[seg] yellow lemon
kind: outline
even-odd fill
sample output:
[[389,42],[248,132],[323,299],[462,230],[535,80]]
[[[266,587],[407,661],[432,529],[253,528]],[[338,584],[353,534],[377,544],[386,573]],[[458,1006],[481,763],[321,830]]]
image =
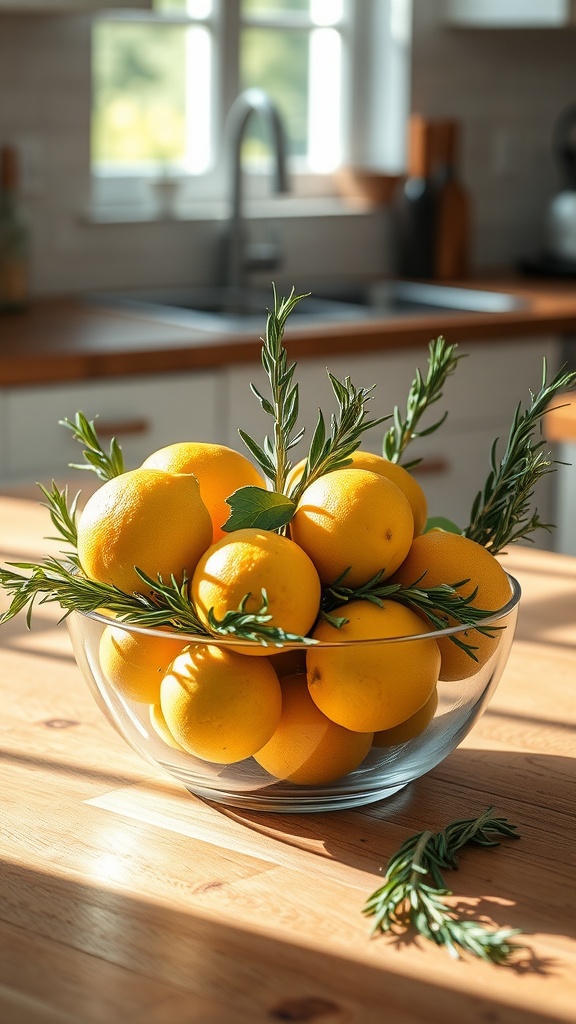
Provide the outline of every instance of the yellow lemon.
[[438,705],[438,693],[436,688],[427,702],[413,715],[395,727],[374,733],[373,745],[379,747],[398,745],[409,741],[422,733],[433,719]]
[[257,762],[267,771],[276,778],[303,785],[318,785],[330,783],[356,768],[366,757],[372,742],[372,733],[353,732],[338,725],[326,717],[313,702],[308,691],[305,674],[297,674],[282,678],[282,713],[277,728],[268,743],[254,755]]
[[168,583],[172,574],[180,581],[185,570],[190,577],[200,556],[210,544],[212,533],[211,517],[201,499],[198,482],[194,476],[170,474],[159,470],[141,468],[126,472],[109,480],[90,496],[81,514],[78,525],[78,553],[83,572],[91,579],[114,586],[125,592],[144,592],[147,588],[136,572],[135,566],[155,580],[158,573]]
[[414,521],[411,507],[404,493],[392,481],[377,473],[362,469],[346,468],[331,472],[317,479],[304,491],[290,525],[290,536],[311,557],[323,584],[332,584],[348,568],[343,585],[357,587],[367,582],[382,569],[384,578],[393,573],[408,554],[414,533]]
[[280,718],[282,703],[280,684],[269,659],[245,657],[229,650],[208,644],[189,645],[174,661],[160,684],[160,705],[167,727],[177,743],[190,753],[202,759],[221,764],[236,763],[256,753],[272,736]]
[[[359,449],[350,455],[351,462],[346,468],[355,468],[368,470],[384,476],[396,484],[405,495],[411,507],[414,519],[414,535],[419,535],[423,531],[427,521],[428,509],[426,495],[419,483],[409,471],[383,457],[365,450]],[[288,475],[287,484],[287,491],[300,479],[306,463],[305,459],[294,466]]]
[[375,732],[396,726],[417,712],[430,698],[438,680],[440,664],[440,653],[436,641],[429,637],[418,639],[418,635],[426,632],[426,624],[417,614],[395,601],[387,600],[380,606],[368,601],[350,601],[334,611],[334,615],[348,620],[339,630],[326,621],[319,622],[312,635],[317,639],[328,643],[385,638],[416,637],[407,641],[367,644],[350,644],[326,648],[311,646],[307,653],[307,677],[311,697],[324,714],[346,728],[361,732]]
[[213,527],[212,543],[225,535],[222,527],[230,515],[230,508],[225,499],[240,487],[252,485],[266,489],[266,482],[254,465],[242,454],[224,445],[201,442],[178,442],[162,448],[150,455],[143,463],[144,467],[160,469],[172,473],[192,473],[198,479],[201,497],[209,512]]
[[172,735],[167,725],[159,703],[150,704],[149,715],[150,713],[150,722],[154,730],[161,740],[167,745],[175,749],[187,753],[175,739]]
[[[299,636],[305,636],[315,622],[319,609],[321,592],[318,575],[309,556],[290,539],[268,531],[249,528],[230,533],[206,551],[199,561],[192,579],[192,595],[199,617],[208,625],[208,614],[212,608],[216,618],[221,619],[228,610],[237,610],[246,594],[251,595],[245,606],[246,612],[254,612],[260,609],[262,602],[261,592],[265,589],[268,600],[269,625]],[[241,653],[268,655],[272,649],[255,644],[254,649],[238,648]]]
[[105,677],[123,697],[136,701],[153,704],[159,700],[160,685],[162,677],[170,664],[186,645],[187,641],[164,636],[159,631],[157,635],[141,633],[116,626],[105,626],[100,639],[99,648],[100,667]]
[[[477,593],[470,604],[495,613],[508,602],[512,595],[510,583],[504,570],[496,558],[481,545],[458,534],[441,531],[431,531],[415,539],[407,557],[392,579],[405,585],[411,585],[422,576],[419,587],[433,587],[443,583],[451,585],[466,580],[470,580],[457,591],[467,598],[477,587]],[[467,678],[476,672],[496,650],[501,636],[501,631],[496,631],[491,635],[484,635],[473,629],[468,629],[456,636],[473,647],[475,660],[448,638],[439,638],[438,642],[442,657],[440,676],[442,680],[451,681]]]
[[298,648],[291,648],[287,650],[282,650],[274,654],[269,653],[274,668],[280,678],[290,675],[304,673],[306,669],[306,655],[307,645],[300,644]]

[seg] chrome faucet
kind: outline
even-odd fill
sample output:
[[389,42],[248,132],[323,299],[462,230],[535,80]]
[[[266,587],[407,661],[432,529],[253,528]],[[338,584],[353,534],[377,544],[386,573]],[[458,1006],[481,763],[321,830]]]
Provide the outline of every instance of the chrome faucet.
[[267,122],[270,132],[275,165],[274,184],[275,191],[281,193],[289,190],[286,166],[286,147],[284,129],[277,109],[266,92],[258,88],[250,88],[239,95],[230,108],[225,129],[225,145],[230,161],[231,183],[231,207],[225,244],[225,285],[229,289],[239,293],[245,282],[245,270],[273,268],[279,265],[280,252],[278,244],[274,242],[249,245],[246,238],[243,210],[242,167],[242,145],[247,125],[253,115],[258,114]]

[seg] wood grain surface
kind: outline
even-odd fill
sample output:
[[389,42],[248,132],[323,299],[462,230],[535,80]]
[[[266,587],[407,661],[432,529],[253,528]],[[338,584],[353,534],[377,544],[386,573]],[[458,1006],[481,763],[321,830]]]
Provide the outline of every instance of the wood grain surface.
[[[203,802],[141,760],[109,726],[89,694],[73,658],[67,631],[53,607],[39,606],[31,633],[20,620],[4,625],[0,637],[0,1020],[8,1024],[269,1024],[282,1020],[319,1024],[423,1023],[572,1024],[576,1020],[575,805],[576,559],[523,548],[506,557],[506,567],[520,579],[523,595],[518,631],[506,671],[489,708],[462,745],[436,769],[389,800],[359,810],[311,815],[277,815],[230,810]],[[489,805],[518,825],[522,839],[491,850],[467,850],[450,880],[459,904],[496,925],[522,928],[526,948],[513,967],[497,967],[470,959],[452,961],[445,951],[410,935],[372,938],[361,906],[379,882],[386,860],[407,835],[426,827],[438,829],[454,818],[476,815]],[[52,530],[36,500],[0,498],[0,550],[3,560],[38,556],[51,547],[41,537]]]

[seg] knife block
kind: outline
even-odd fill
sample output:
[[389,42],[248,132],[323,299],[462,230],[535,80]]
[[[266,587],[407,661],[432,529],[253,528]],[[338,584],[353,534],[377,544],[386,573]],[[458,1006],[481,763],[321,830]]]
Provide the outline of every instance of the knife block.
[[470,226],[470,200],[466,190],[459,179],[457,167],[458,126],[455,121],[440,121],[436,126],[439,161],[434,173],[436,194],[435,213],[434,276],[439,279],[459,279],[467,277],[469,272]]
[[470,205],[468,195],[457,176],[457,155],[458,127],[455,121],[426,119],[414,114],[409,121],[408,174],[401,182],[392,204],[392,214],[395,272],[400,276],[435,279],[455,279],[467,277],[468,272],[470,229]]

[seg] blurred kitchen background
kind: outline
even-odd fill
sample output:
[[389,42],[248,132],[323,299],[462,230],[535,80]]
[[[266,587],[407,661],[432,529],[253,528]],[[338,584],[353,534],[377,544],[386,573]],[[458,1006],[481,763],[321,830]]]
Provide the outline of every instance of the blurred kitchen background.
[[[352,182],[341,170],[352,166],[394,178],[406,169],[407,114],[454,119],[458,126],[458,172],[471,200],[470,261],[471,268],[515,267],[521,259],[541,251],[546,211],[560,182],[551,144],[553,124],[575,95],[576,36],[570,2],[506,0],[448,3],[444,0],[291,0],[129,0],[113,4],[95,0],[0,0],[0,143],[16,145],[21,167],[21,196],[32,225],[32,290],[38,296],[97,288],[212,282],[216,273],[218,246],[228,193],[222,151],[224,117],[240,89],[259,85],[275,100],[284,120],[291,159],[291,193],[268,200],[269,182],[253,186],[266,214],[261,241],[267,243],[270,217],[279,220],[285,276],[346,271],[385,273],[391,269],[387,206],[362,202],[362,182]],[[255,118],[249,155],[266,160],[269,150]]]
[[[551,376],[566,359],[576,368],[576,3],[572,0],[0,0],[0,332],[0,486],[13,486],[57,475],[76,455],[57,421],[80,408],[125,445],[129,465],[136,465],[154,449],[187,436],[238,446],[238,425],[258,436],[263,428],[249,385],[261,374],[259,341],[271,283],[310,291],[323,302],[318,280],[337,283],[331,298],[346,299],[341,282],[376,282],[376,292],[339,311],[333,333],[321,306],[299,338],[296,354],[302,361],[301,411],[310,430],[330,391],[325,368],[368,386],[379,383],[380,415],[406,394],[416,366],[422,367],[429,340],[442,332],[470,355],[447,391],[449,421],[437,443],[422,446],[430,511],[463,523],[484,476],[494,436],[505,437],[516,405],[540,385],[544,356]],[[217,328],[173,309],[110,308],[100,293],[147,289],[196,288],[227,283],[264,287],[242,322],[219,319]],[[576,554],[576,417],[551,438],[567,467],[540,484],[539,507],[559,521],[555,544]],[[459,282],[459,288],[440,294],[388,292],[395,277]],[[381,452],[380,431],[365,442]]]

